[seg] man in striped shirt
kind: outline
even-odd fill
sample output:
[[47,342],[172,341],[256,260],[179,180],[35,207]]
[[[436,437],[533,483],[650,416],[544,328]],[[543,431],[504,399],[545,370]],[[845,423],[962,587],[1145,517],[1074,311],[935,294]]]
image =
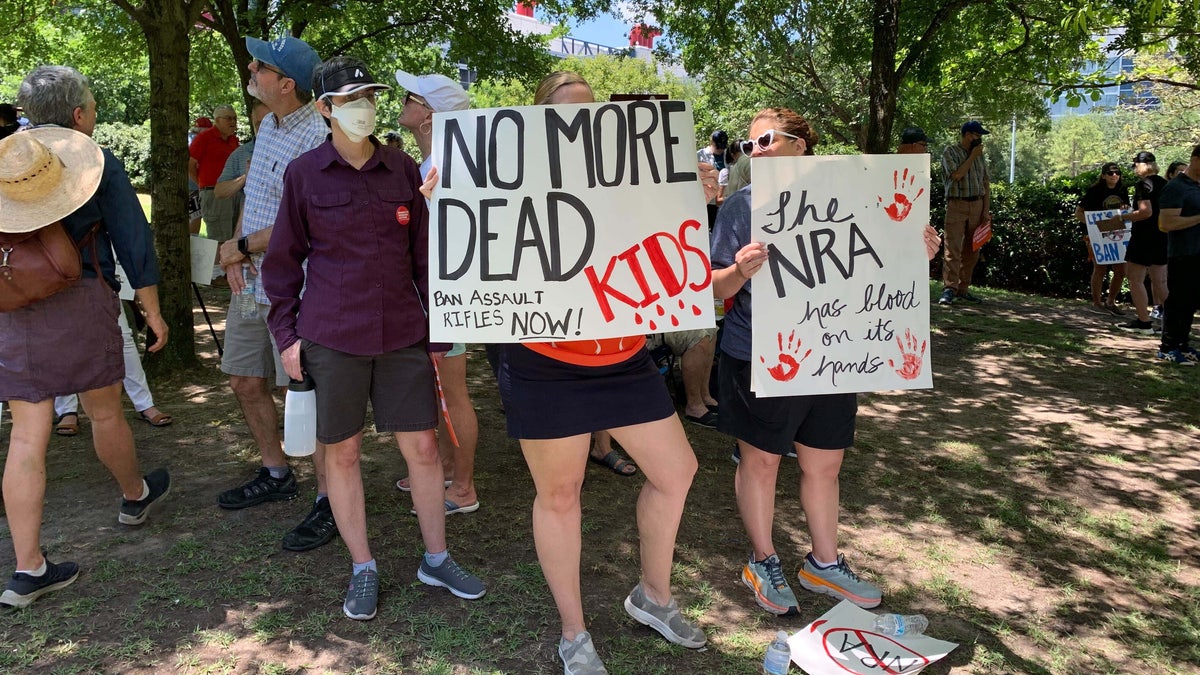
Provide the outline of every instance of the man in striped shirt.
[[960,142],[946,147],[942,154],[945,191],[947,201],[944,228],[943,292],[938,302],[944,305],[952,304],[958,299],[977,303],[981,300],[968,291],[979,253],[973,242],[976,229],[985,223],[990,223],[990,178],[983,154],[982,137],[990,133],[977,121],[969,121],[962,126]]

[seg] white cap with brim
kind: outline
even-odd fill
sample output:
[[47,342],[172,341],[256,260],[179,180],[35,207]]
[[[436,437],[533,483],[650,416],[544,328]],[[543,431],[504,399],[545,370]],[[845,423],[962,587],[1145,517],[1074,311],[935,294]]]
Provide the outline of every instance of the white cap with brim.
[[398,83],[403,89],[422,98],[434,112],[446,112],[469,109],[470,105],[470,98],[459,83],[441,74],[431,74],[416,76],[401,70],[397,70],[395,76]]
[[88,135],[62,127],[46,126],[33,128],[13,134],[0,141],[0,233],[21,233],[30,232],[58,221],[76,211],[90,199],[97,190],[103,173],[104,159],[102,150]]

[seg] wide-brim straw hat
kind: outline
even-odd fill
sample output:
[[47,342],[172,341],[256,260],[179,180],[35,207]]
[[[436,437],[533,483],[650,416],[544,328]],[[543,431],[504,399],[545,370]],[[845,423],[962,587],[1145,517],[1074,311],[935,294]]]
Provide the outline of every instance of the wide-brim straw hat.
[[87,135],[67,128],[47,126],[34,128],[13,134],[0,141],[0,233],[23,233],[35,230],[60,220],[83,206],[97,190],[103,172],[104,160],[101,148]]

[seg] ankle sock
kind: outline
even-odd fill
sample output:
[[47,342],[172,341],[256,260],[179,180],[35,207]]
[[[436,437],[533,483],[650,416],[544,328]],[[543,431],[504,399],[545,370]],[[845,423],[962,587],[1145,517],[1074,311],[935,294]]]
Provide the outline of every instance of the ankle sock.
[[143,478],[143,490],[140,497],[135,501],[142,501],[146,499],[150,496],[150,489],[148,485]]
[[366,570],[377,572],[376,560],[372,558],[372,559],[364,563],[352,563],[353,570],[351,574],[356,575]]
[[428,552],[424,553],[425,562],[432,567],[440,567],[449,557],[448,549],[434,555]]
[[268,470],[272,478],[279,480],[285,478],[291,469],[287,465],[280,467],[266,467]]
[[808,556],[809,561],[816,567],[819,569],[828,569],[837,566],[837,561],[827,563],[819,560],[811,553]]
[[17,573],[21,573],[36,577],[40,577],[46,574],[48,570],[47,560],[43,557],[43,561],[39,567],[33,570],[16,570]]
[[315,499],[314,504],[318,504],[322,499],[327,499],[327,492],[318,492]]

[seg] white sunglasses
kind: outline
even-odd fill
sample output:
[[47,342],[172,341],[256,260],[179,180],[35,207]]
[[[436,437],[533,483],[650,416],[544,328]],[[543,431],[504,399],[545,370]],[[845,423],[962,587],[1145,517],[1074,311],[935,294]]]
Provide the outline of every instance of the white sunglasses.
[[[770,129],[752,141],[746,141],[747,144],[755,144],[759,149],[764,150],[768,149],[775,141],[775,135],[778,134],[785,137],[793,139],[799,139],[798,136],[782,131],[774,129]],[[754,145],[751,145],[751,151]]]

